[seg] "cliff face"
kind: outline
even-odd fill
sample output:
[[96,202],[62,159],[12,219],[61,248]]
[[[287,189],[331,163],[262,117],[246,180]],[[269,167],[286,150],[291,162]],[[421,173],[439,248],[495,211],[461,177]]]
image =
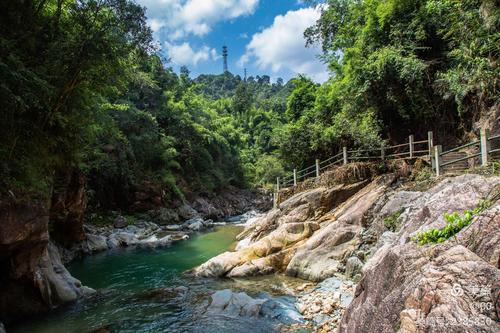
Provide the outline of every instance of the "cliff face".
[[354,299],[343,315],[339,328],[341,332],[441,332],[445,331],[476,332],[499,332],[500,295],[498,287],[500,283],[500,207],[497,201],[475,218],[471,224],[441,244],[421,246],[411,239],[419,230],[445,227],[444,214],[475,208],[481,200],[499,191],[500,178],[466,175],[444,179],[426,191],[409,191],[394,181],[394,175],[385,175],[350,185],[323,186],[298,193],[284,201],[281,205],[245,229],[239,236],[240,242],[235,252],[227,252],[210,260],[196,269],[195,273],[202,276],[218,276],[241,277],[279,272],[318,282],[341,272],[358,282]]
[[498,202],[475,218],[470,225],[442,244],[420,246],[410,239],[419,230],[444,227],[443,213],[475,208],[480,199],[486,197],[493,191],[499,191],[500,178],[484,178],[473,174],[444,180],[427,192],[396,192],[390,194],[384,206],[387,212],[392,206],[403,212],[400,217],[401,230],[384,244],[379,241],[378,249],[364,266],[362,279],[357,286],[354,299],[344,314],[340,331],[345,332],[439,332],[498,332],[500,328],[499,320],[500,246],[500,206]]
[[83,218],[87,205],[87,201],[85,193],[85,178],[82,172],[78,170],[71,170],[60,173],[56,178],[50,208],[50,221],[52,225],[51,238],[63,245],[70,246],[85,240],[85,233],[83,229]]
[[62,303],[76,299],[90,290],[82,287],[81,283],[70,275],[61,263],[58,252],[53,245],[49,243],[49,213],[44,207],[8,202],[0,202],[0,321],[9,322],[30,315],[43,312]]

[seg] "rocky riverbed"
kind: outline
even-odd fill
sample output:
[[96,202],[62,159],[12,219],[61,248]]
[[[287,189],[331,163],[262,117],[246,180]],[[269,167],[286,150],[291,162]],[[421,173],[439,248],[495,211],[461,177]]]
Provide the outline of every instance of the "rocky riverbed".
[[[349,184],[313,187],[290,197],[264,216],[248,225],[238,237],[240,241],[235,251],[228,251],[208,261],[194,270],[198,276],[241,278],[278,273],[322,283],[340,274],[353,281],[342,287],[352,291],[352,301],[338,307],[338,293],[320,295],[317,288],[298,297],[298,308],[318,331],[363,332],[422,332],[441,332],[452,327],[452,331],[475,332],[496,332],[500,330],[499,317],[500,309],[498,284],[500,280],[500,207],[498,201],[500,189],[500,178],[469,174],[441,179],[425,191],[410,190],[393,175],[389,174]],[[412,238],[420,231],[445,227],[445,213],[461,213],[479,206],[482,202],[488,202],[488,206],[472,219],[472,223],[441,244],[418,245]]]
[[83,225],[86,232],[86,241],[81,245],[86,253],[93,253],[110,249],[133,246],[154,247],[165,246],[170,244],[175,241],[188,239],[191,233],[205,231],[218,225],[222,225],[228,223],[242,223],[260,216],[256,211],[250,211],[244,214],[236,216],[232,218],[228,218],[223,222],[215,222],[211,219],[204,219],[200,217],[191,218],[180,224],[159,225],[155,223],[147,221],[138,221],[132,225],[128,224],[126,218],[122,216],[118,216],[115,220],[114,224],[100,227],[89,225]]

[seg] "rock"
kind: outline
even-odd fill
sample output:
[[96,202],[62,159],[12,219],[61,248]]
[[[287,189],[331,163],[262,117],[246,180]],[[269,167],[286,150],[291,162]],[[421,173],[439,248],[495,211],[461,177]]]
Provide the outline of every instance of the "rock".
[[237,250],[237,251],[245,248],[249,246],[251,242],[251,240],[250,238],[246,238],[241,240],[237,243],[235,250]]
[[178,223],[181,219],[176,211],[173,209],[162,207],[152,214],[154,217],[154,221],[160,225],[166,225]]
[[345,272],[346,276],[351,277],[351,278],[361,272],[363,265],[363,263],[358,257],[354,256],[348,259],[346,263],[346,268]]
[[463,229],[453,238],[438,245],[417,246],[410,238],[417,230],[444,226],[443,214],[454,211],[461,211],[474,208],[500,181],[498,177],[487,178],[476,175],[465,175],[446,179],[429,190],[420,194],[410,202],[405,203],[405,212],[401,215],[402,227],[392,244],[379,247],[363,268],[363,276],[356,288],[355,297],[344,314],[340,328],[341,332],[393,332],[398,326],[402,332],[441,332],[445,331],[462,332],[499,332],[500,325],[496,314],[488,304],[496,304],[496,297],[492,290],[500,279],[500,273],[498,261],[500,236],[500,208],[497,204],[482,213],[467,227]]
[[177,208],[177,212],[180,218],[184,220],[187,220],[195,218],[200,216],[199,215],[198,212],[192,208],[192,207],[185,203],[179,207]]
[[188,220],[182,225],[186,228],[192,231],[198,231],[202,230],[205,226],[203,219],[199,218],[195,218]]
[[307,288],[311,287],[314,285],[311,283],[305,283],[295,288],[298,291],[303,291]]
[[73,301],[86,294],[96,292],[92,289],[87,287],[83,288],[80,281],[72,277],[62,264],[56,246],[51,243],[50,242],[47,251],[38,266],[37,273],[35,276],[35,280],[43,296],[50,305],[57,305]]
[[128,225],[126,218],[120,215],[114,221],[114,225],[113,223],[114,228],[121,229],[127,227]]
[[361,235],[363,228],[364,218],[380,197],[384,192],[389,184],[394,180],[394,176],[390,175],[377,178],[368,185],[348,199],[330,215],[322,216],[324,221],[320,230],[299,247],[287,267],[286,274],[314,281],[320,281],[338,272],[340,266],[340,262],[344,260],[357,249],[361,242]]
[[212,300],[206,311],[208,316],[221,315],[231,317],[249,317],[253,318],[264,317],[279,321],[281,324],[290,325],[296,323],[303,323],[303,318],[295,309],[293,302],[293,298],[286,296],[272,297],[265,293],[259,294],[258,298],[253,298],[244,293],[235,293],[228,289],[224,289],[216,292],[211,296]]
[[[318,227],[317,223],[289,223],[283,225],[265,237],[245,248],[235,252],[226,252],[218,256],[213,258],[201,266],[195,269],[195,273],[200,276],[222,276],[228,274],[233,277],[253,275],[269,273],[273,271],[283,271],[290,258],[291,252],[285,249],[294,244],[311,236]],[[230,272],[236,268],[235,272]]]
[[[296,194],[281,204],[279,209],[272,210],[247,227],[237,238],[244,241],[238,247],[236,252],[227,252],[212,259],[194,270],[199,276],[220,276],[241,277],[280,272],[286,270],[287,274],[317,281],[332,275],[338,271],[340,261],[347,258],[359,245],[363,217],[393,177],[381,177],[362,190],[362,195],[354,195],[368,183],[362,182],[350,185],[336,185],[331,188],[321,187]],[[333,216],[340,216],[337,220]]]
[[172,237],[169,235],[159,238],[158,239],[157,235],[153,235],[148,238],[139,241],[138,244],[143,246],[152,247],[157,247],[170,245],[172,241]]
[[163,205],[165,194],[164,188],[161,184],[157,184],[149,181],[145,181],[136,186],[136,190],[134,194],[134,202],[130,209],[131,211],[138,212],[143,212],[153,210]]
[[0,321],[7,323],[37,314],[43,313],[54,307],[71,300],[84,294],[80,282],[72,278],[62,264],[55,246],[49,244],[48,222],[50,213],[42,206],[31,205],[10,201],[0,201],[0,269],[2,273],[0,277]]
[[182,229],[182,226],[180,225],[174,224],[176,225],[169,225],[165,226],[165,230],[174,231],[178,231]]
[[303,323],[304,319],[300,313],[296,311],[293,298],[288,296],[283,296],[271,298],[268,294],[263,296],[268,299],[262,305],[260,311],[260,315],[269,318],[277,320],[285,325],[291,325],[297,323]]
[[0,333],[6,333],[4,325],[0,322]]
[[106,237],[100,235],[88,234],[86,236],[86,244],[87,248],[90,253],[96,252],[103,251],[108,249],[107,241]]
[[211,295],[212,300],[207,310],[208,313],[221,315],[222,314],[228,316],[241,316],[254,317],[258,316],[262,305],[267,301],[263,299],[254,299],[242,292],[240,293],[234,293],[228,289],[218,291]]
[[112,234],[111,234],[108,239],[107,244],[109,248],[125,247],[139,243],[139,242],[138,238],[134,234],[126,232],[117,232]]
[[300,314],[304,314],[306,312],[307,306],[308,305],[304,304],[300,303],[302,304],[298,304],[296,307],[298,311]]
[[85,193],[85,178],[83,173],[79,170],[70,168],[56,172],[50,208],[51,236],[57,243],[69,248],[73,245],[81,242],[85,240],[85,234],[83,228],[83,218],[87,205],[87,199]]
[[315,325],[320,325],[331,320],[331,317],[325,314],[319,314],[313,317],[313,321]]

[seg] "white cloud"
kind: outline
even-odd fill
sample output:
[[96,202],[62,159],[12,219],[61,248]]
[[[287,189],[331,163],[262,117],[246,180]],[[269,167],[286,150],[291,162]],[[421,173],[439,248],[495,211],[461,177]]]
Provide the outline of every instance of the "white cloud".
[[320,10],[311,7],[288,12],[284,15],[276,16],[272,25],[253,35],[251,41],[246,47],[247,51],[240,59],[238,63],[241,67],[248,62],[250,58],[254,59],[258,67],[263,70],[269,69],[274,73],[284,70],[289,70],[295,73],[306,74],[316,81],[321,82],[325,81],[328,77],[328,73],[326,67],[316,56],[321,53],[321,49],[317,46],[305,47],[305,40],[303,34],[306,28],[313,25],[320,18]]
[[178,39],[187,35],[192,34],[198,36],[203,36],[210,32],[214,24],[221,21],[230,20],[242,16],[254,14],[260,0],[138,0],[139,3],[147,8],[146,13],[151,27],[155,33],[163,29],[171,39]]
[[168,55],[174,64],[179,65],[191,65],[196,66],[200,62],[206,61],[210,59],[215,60],[221,57],[216,53],[218,52],[214,48],[210,49],[206,44],[197,50],[194,50],[189,43],[185,42],[180,44],[172,44],[168,42],[165,42],[165,47]]
[[245,67],[248,62],[249,62],[250,58],[248,54],[243,54],[237,62],[237,66],[239,66],[241,68]]

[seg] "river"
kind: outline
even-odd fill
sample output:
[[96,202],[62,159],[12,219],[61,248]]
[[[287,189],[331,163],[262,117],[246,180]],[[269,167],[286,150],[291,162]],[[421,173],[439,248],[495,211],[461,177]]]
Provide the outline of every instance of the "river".
[[293,279],[276,276],[243,280],[195,278],[184,272],[227,250],[234,248],[236,235],[242,230],[243,226],[232,224],[217,226],[212,232],[193,234],[189,240],[176,242],[171,246],[159,249],[122,249],[94,255],[72,263],[68,268],[72,275],[77,278],[85,285],[97,290],[97,293],[89,298],[61,308],[9,330],[9,332],[57,333],[62,332],[216,332],[268,332],[277,330],[277,323],[272,320],[249,318],[226,318],[222,316],[206,316],[204,312],[214,291],[228,288],[237,291],[244,291],[253,296],[263,292],[279,297],[290,298],[282,295],[286,294],[290,284],[294,283]]

